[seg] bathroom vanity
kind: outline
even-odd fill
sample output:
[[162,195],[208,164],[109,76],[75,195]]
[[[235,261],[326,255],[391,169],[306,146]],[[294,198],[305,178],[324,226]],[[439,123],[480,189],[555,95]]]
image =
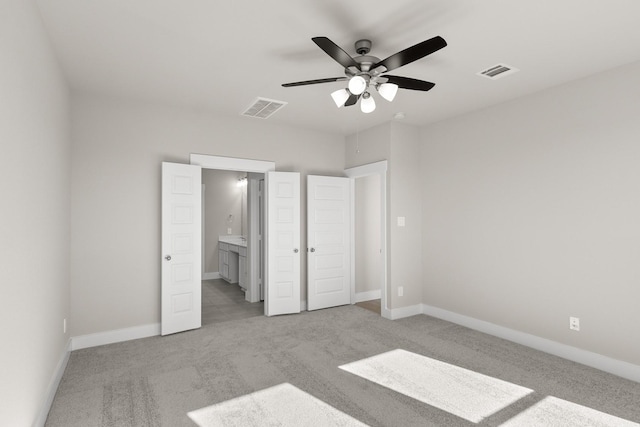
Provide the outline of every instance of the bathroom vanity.
[[230,236],[219,236],[218,246],[219,258],[219,273],[222,279],[233,284],[238,283],[243,290],[246,290],[247,284],[247,246],[246,239],[241,236],[228,235]]

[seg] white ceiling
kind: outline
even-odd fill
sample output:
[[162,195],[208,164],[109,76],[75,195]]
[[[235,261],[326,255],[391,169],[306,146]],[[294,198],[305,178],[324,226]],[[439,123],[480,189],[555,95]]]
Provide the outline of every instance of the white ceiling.
[[[640,60],[640,0],[405,0],[383,1],[359,0],[230,0],[37,0],[47,29],[68,80],[74,90],[213,110],[218,114],[238,115],[258,96],[289,102],[265,123],[285,124],[347,135],[390,120],[397,111],[406,113],[405,123],[423,125],[465,113],[635,61]],[[325,35],[355,57],[353,42],[364,37],[373,40],[371,55],[383,58],[438,34],[448,42],[447,47],[423,59],[393,71],[392,74],[435,82],[435,88],[428,92],[400,90],[392,104],[375,95],[378,108],[372,114],[362,114],[358,106],[337,109],[329,93],[344,86],[343,82],[288,88],[280,87],[285,82],[343,76],[342,67],[317,47],[310,38]],[[519,68],[519,72],[495,81],[480,77],[476,73],[500,62]]]

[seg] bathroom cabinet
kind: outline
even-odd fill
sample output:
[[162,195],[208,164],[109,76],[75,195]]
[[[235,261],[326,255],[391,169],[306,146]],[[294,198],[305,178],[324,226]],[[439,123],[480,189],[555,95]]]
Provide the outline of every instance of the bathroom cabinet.
[[222,279],[233,284],[238,283],[242,289],[246,289],[247,283],[247,262],[246,258],[247,252],[246,242],[243,238],[234,236],[220,236],[218,245],[219,259],[219,273]]

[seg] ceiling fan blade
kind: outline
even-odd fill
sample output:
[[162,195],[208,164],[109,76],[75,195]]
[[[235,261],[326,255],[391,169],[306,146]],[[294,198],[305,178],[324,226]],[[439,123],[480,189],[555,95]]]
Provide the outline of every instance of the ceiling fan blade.
[[316,84],[322,83],[326,83],[340,81],[344,81],[348,79],[345,77],[333,77],[335,78],[330,78],[311,80],[295,82],[282,84],[283,87],[291,87]]
[[357,95],[351,94],[349,98],[347,100],[344,105],[345,107],[348,106],[355,105],[360,97],[360,95]]
[[355,67],[359,69],[359,64],[347,53],[341,48],[332,41],[326,37],[315,37],[311,39],[321,48],[321,49],[344,67],[344,68]]
[[421,91],[427,91],[433,88],[435,85],[434,83],[416,79],[405,77],[399,76],[385,75],[381,77],[384,77],[388,79],[388,83],[392,83],[398,85],[399,88],[406,89]]
[[401,51],[373,65],[370,69],[374,69],[381,66],[385,67],[387,72],[415,61],[433,53],[438,50],[443,48],[448,45],[445,40],[439,36],[437,36],[417,44]]

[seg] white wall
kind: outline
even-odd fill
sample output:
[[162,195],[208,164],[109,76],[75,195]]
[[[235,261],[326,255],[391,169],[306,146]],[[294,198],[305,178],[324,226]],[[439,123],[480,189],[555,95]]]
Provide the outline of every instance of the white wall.
[[[219,272],[218,255],[218,240],[220,235],[227,235],[228,228],[232,229],[232,235],[242,235],[243,211],[242,203],[246,198],[246,186],[238,187],[238,179],[247,174],[242,172],[220,170],[202,169],[203,182],[205,186],[204,201],[204,225],[205,232],[203,238],[205,244],[204,265],[204,272],[209,273]],[[232,221],[229,221],[229,215],[233,215]],[[243,214],[246,216],[246,209]]]
[[[501,105],[431,126],[422,131],[423,271],[423,300],[427,304],[632,363],[640,365],[640,344],[637,326],[640,322],[640,142],[640,63],[636,63]],[[568,329],[568,316],[580,316],[582,330],[576,333]]]
[[355,179],[355,264],[356,274],[355,289],[356,293],[372,291],[380,291],[382,282],[381,270],[380,232],[381,228],[380,203],[380,175],[370,175]]
[[0,141],[2,156],[0,171],[0,193],[3,199],[0,214],[0,259],[1,264],[0,299],[3,303],[0,319],[2,350],[0,354],[0,426],[31,426],[38,418],[40,409],[44,406],[58,366],[64,358],[69,335],[63,334],[63,319],[69,317],[69,185],[70,155],[67,88],[48,43],[36,8],[31,1],[9,0],[0,2]]
[[[189,163],[189,153],[196,153],[275,161],[277,170],[302,172],[302,200],[306,200],[305,174],[342,175],[344,163],[344,140],[342,136],[272,125],[269,121],[240,117],[222,117],[200,111],[165,107],[159,105],[112,100],[88,95],[79,95],[72,98],[72,224],[72,264],[71,276],[72,298],[72,332],[74,336],[160,322],[160,165],[162,161]],[[302,268],[302,298],[306,299],[306,269]],[[302,247],[306,247],[306,220],[301,223]],[[307,261],[303,251],[303,266]],[[303,218],[307,215],[303,205]]]

